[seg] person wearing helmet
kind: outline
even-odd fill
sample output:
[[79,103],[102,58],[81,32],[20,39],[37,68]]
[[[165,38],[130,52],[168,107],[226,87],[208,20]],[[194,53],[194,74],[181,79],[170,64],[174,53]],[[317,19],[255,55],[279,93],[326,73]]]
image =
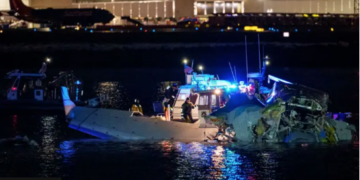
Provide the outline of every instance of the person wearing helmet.
[[174,83],[170,89],[170,85],[169,88],[168,86],[165,93],[165,97],[163,102],[164,112],[166,113],[168,109],[167,109],[169,104],[170,108],[170,111],[174,110],[172,109],[175,101],[176,96],[178,92],[178,88],[176,83]]
[[182,105],[182,112],[183,118],[186,122],[191,123],[195,122],[194,121],[192,117],[192,112],[191,114],[192,109],[196,106],[193,104],[192,103],[189,98],[186,98],[186,100]]
[[141,105],[140,104],[139,100],[137,99],[135,99],[134,104],[132,106],[132,111],[135,112],[140,112],[142,116],[143,113],[143,110]]
[[178,92],[178,88],[176,83],[174,83],[170,89],[169,87],[166,91],[166,92],[165,96],[168,101],[166,105],[167,108],[167,104],[169,104],[171,108],[173,106],[175,99],[176,96]]

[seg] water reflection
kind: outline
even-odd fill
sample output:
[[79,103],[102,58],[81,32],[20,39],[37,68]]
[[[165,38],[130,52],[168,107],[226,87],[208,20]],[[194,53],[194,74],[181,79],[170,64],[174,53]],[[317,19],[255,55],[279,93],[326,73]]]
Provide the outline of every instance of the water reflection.
[[[299,179],[305,179],[312,177],[315,172],[326,180],[330,177],[350,172],[352,178],[358,176],[357,166],[358,158],[353,159],[351,153],[358,153],[358,148],[352,149],[347,146],[343,147],[338,146],[323,148],[323,146],[311,145],[305,148],[300,144],[292,146],[287,145],[229,144],[194,142],[187,143],[183,142],[163,141],[130,142],[99,140],[64,140],[58,143],[50,138],[55,136],[56,132],[52,134],[47,131],[47,136],[43,140],[42,146],[38,153],[24,150],[22,154],[15,154],[6,158],[0,158],[0,171],[0,176],[9,175],[14,176],[21,172],[23,172],[22,176],[60,176],[67,179],[120,179],[147,179],[151,178],[156,179],[279,179],[298,179],[295,174],[305,174]],[[24,162],[15,166],[15,172],[1,170],[1,168],[7,166],[12,161],[16,161],[20,159]],[[43,122],[44,129],[52,130],[51,117]],[[308,167],[305,172],[299,172],[294,170]],[[328,157],[332,157],[329,165],[326,164]],[[39,155],[39,161],[32,160]],[[32,171],[24,171],[24,169],[32,169]],[[328,170],[334,174],[328,175]],[[340,169],[343,165],[347,168]],[[338,159],[332,159],[340,155]],[[27,159],[23,156],[32,157]]]
[[61,143],[59,148],[61,149],[57,151],[57,153],[61,153],[62,155],[63,161],[65,164],[70,163],[73,161],[71,160],[73,157],[76,151],[76,149],[74,147],[74,142],[72,141],[65,141]]
[[51,176],[54,174],[58,174],[59,167],[58,167],[55,160],[61,157],[59,155],[55,153],[57,148],[56,142],[55,140],[59,137],[58,132],[56,128],[56,121],[57,117],[55,116],[44,116],[42,117],[41,118],[41,130],[42,136],[41,143],[39,151],[40,157],[40,166],[42,171],[39,174],[39,176],[44,177]]
[[105,82],[100,82],[95,85],[94,90],[96,94],[100,99],[101,103],[101,107],[106,108],[122,109],[124,110],[128,108],[129,106],[129,100],[126,92],[123,86],[119,82],[115,81],[109,81]]
[[[241,156],[233,151],[219,144],[207,144],[196,142],[189,143],[175,142],[173,146],[178,153],[178,155],[175,159],[177,175],[175,179],[245,179],[252,178],[246,173],[250,171],[243,168],[252,167],[251,161],[247,160],[245,156]],[[170,142],[164,142],[162,143],[165,147],[169,147]],[[242,166],[245,161],[247,163],[247,167]]]
[[13,115],[12,118],[12,122],[13,132],[12,130],[13,134],[13,137],[17,136],[19,132],[18,131],[18,116],[17,115]]

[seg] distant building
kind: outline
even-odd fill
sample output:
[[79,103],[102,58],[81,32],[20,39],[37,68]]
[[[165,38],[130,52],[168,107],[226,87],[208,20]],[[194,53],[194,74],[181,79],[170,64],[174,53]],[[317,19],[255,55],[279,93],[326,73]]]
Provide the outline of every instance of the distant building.
[[231,0],[233,1],[225,0],[72,0],[72,6],[81,8],[88,7],[106,8],[112,12],[117,16],[146,17],[174,17],[178,18],[186,16],[188,17],[195,16],[206,16],[215,13],[247,13],[245,12],[262,13],[266,12],[273,13],[321,13],[344,14],[350,14],[355,12],[355,0]]
[[118,24],[121,16],[128,16],[135,18],[144,19],[146,16],[148,19],[165,18],[174,18],[178,19],[184,17],[195,17],[204,18],[214,13],[296,13],[311,13],[352,14],[355,12],[355,4],[358,0],[231,0],[233,1],[227,0],[23,0],[23,2],[35,8],[46,8],[50,7],[55,8],[103,8],[112,12],[117,18],[114,19],[113,23]]
[[34,8],[41,9],[50,8],[48,7],[55,8],[72,8],[72,1],[74,0],[22,0],[25,4],[25,1],[27,1],[30,6]]

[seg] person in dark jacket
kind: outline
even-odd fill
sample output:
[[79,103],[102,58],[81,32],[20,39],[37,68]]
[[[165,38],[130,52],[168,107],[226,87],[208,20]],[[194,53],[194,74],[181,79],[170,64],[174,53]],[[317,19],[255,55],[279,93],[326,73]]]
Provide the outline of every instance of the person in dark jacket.
[[192,109],[196,106],[193,104],[192,103],[188,97],[185,102],[185,103],[182,104],[182,112],[184,120],[189,123],[193,123],[194,122],[192,116],[192,112],[191,114]]
[[177,84],[174,83],[172,86],[172,88],[167,89],[166,92],[165,97],[170,101],[166,102],[170,105],[171,108],[173,106],[176,96],[178,92],[178,89]]

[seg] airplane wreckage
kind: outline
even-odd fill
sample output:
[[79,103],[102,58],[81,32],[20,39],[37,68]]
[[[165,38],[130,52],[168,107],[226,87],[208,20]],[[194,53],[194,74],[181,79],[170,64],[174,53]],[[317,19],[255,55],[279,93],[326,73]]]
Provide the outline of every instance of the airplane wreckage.
[[273,76],[269,75],[268,80],[274,80],[271,90],[260,86],[258,80],[251,80],[247,88],[243,91],[245,95],[235,94],[232,99],[237,101],[228,104],[224,107],[206,117],[207,123],[217,125],[220,129],[220,133],[217,138],[223,140],[231,139],[235,138],[244,141],[288,142],[327,142],[332,143],[344,140],[351,140],[356,131],[356,127],[345,122],[332,119],[326,116],[329,97],[327,93],[301,85],[292,83]]
[[[288,81],[271,75],[265,76],[265,61],[260,73],[249,73],[247,85],[242,80],[237,85],[208,74],[199,74],[192,72],[192,68],[185,66],[189,71],[185,71],[186,77],[186,84],[179,87],[173,107],[148,118],[137,112],[87,107],[76,107],[73,102],[69,99],[66,87],[62,87],[62,93],[66,117],[70,120],[69,127],[97,137],[106,139],[113,138],[124,140],[145,140],[149,139],[166,140],[209,140],[228,141],[235,140],[252,142],[256,141],[275,142],[324,142],[331,143],[352,140],[353,135],[356,130],[354,126],[342,121],[335,120],[326,116],[329,99],[328,93]],[[181,106],[187,97],[195,106],[192,112],[193,119],[198,121],[194,123],[183,123]],[[154,103],[154,109],[163,109],[161,101],[158,104]],[[267,79],[270,88],[263,86],[262,82]]]

